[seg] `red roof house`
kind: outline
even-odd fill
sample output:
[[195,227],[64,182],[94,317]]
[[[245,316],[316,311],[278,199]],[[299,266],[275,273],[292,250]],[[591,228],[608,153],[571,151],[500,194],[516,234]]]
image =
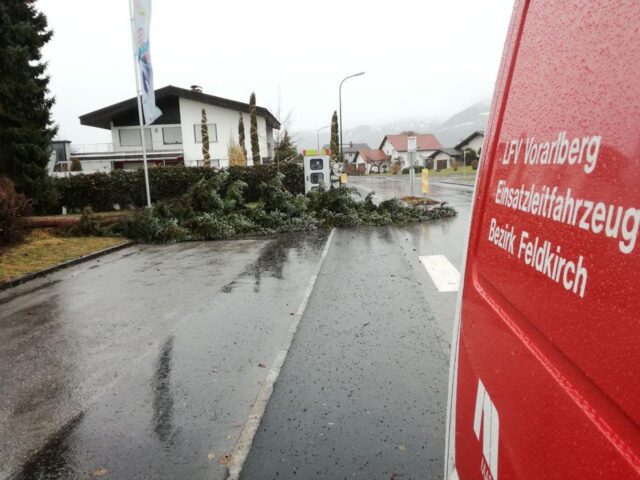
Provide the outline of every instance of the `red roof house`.
[[354,163],[358,164],[364,162],[366,165],[366,173],[370,173],[373,167],[379,174],[383,165],[389,166],[391,162],[391,156],[386,154],[381,149],[359,149],[354,158]]
[[398,162],[404,167],[411,165],[416,165],[425,166],[426,158],[434,152],[442,148],[441,144],[433,134],[415,134],[416,140],[416,153],[411,155],[407,152],[408,134],[399,134],[397,135],[385,135],[379,148],[394,161]]
[[[443,148],[441,144],[433,134],[416,134],[417,152],[428,150],[433,151]],[[397,152],[407,152],[407,140],[410,135],[400,134],[395,135],[386,135],[383,140],[380,146],[380,149],[384,148],[385,142],[389,142]]]

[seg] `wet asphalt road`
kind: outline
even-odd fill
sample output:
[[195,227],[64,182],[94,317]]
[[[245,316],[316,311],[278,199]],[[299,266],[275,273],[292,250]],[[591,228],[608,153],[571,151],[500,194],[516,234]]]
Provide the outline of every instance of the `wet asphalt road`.
[[0,478],[33,479],[71,479],[92,478],[91,473],[110,479],[225,479],[226,468],[218,463],[225,453],[231,452],[289,324],[291,316],[302,299],[309,277],[314,273],[328,232],[306,235],[288,235],[273,239],[134,247],[59,272],[0,294],[0,386]]
[[[268,239],[133,247],[0,293],[0,360],[5,368],[0,371],[0,478],[23,479],[111,478],[124,479],[225,479],[224,455],[232,451],[291,319],[317,266],[328,232]],[[418,259],[419,255],[445,254],[457,268],[461,264],[472,189],[433,183],[431,195],[454,204],[461,215],[437,223],[397,228],[368,228],[337,231],[250,453],[242,478],[387,478],[440,478],[442,474],[443,438],[449,352],[455,293],[438,293]],[[409,186],[406,178],[351,178],[361,189],[376,190],[381,199],[404,193]]]
[[[427,225],[337,231],[286,361],[241,476],[243,480],[274,479],[438,479],[443,477],[444,437],[451,330],[457,293],[439,293],[418,260],[420,255],[444,254],[459,269],[467,231],[472,189],[433,181],[431,196],[448,201],[458,209],[459,217]],[[406,179],[363,177],[350,181],[365,191],[375,190],[380,199],[406,195],[411,188]]]

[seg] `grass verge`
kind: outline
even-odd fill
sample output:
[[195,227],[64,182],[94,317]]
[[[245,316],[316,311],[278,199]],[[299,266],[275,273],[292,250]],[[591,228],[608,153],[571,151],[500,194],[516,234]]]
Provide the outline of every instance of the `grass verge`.
[[468,165],[464,167],[458,167],[456,171],[452,168],[447,169],[443,169],[439,171],[431,170],[429,172],[429,176],[432,177],[451,176],[449,177],[458,176],[463,176],[467,178],[475,178],[477,171],[472,168],[472,167]]
[[6,282],[20,277],[24,275],[52,267],[58,264],[84,256],[103,249],[121,244],[129,240],[121,237],[76,237],[60,236],[47,229],[34,229],[24,241],[19,244],[0,249],[0,282]]

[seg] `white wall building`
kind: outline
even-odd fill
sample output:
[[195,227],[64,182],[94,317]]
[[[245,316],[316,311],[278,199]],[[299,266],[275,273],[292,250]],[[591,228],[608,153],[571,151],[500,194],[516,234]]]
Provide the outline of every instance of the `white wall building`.
[[[248,164],[252,165],[249,104],[213,96],[194,89],[188,90],[168,85],[155,91],[156,103],[163,113],[155,122],[144,129],[145,143],[149,164],[168,165],[183,164],[189,166],[201,166],[203,162],[201,131],[202,109],[206,112],[208,128],[211,167],[228,167],[228,148],[231,143],[238,143],[238,118],[242,114],[245,131],[245,146],[248,158]],[[84,172],[108,171],[112,169],[126,169],[139,168],[142,162],[142,150],[136,97],[124,101],[81,116],[81,124],[111,130],[112,144],[72,146],[72,156],[81,159]],[[280,129],[280,123],[267,109],[260,106],[256,107],[260,156],[263,163],[269,163],[273,157],[274,144],[273,129]]]
[[454,147],[457,150],[462,151],[468,148],[473,150],[479,154],[484,142],[484,132],[480,131],[475,131],[470,135],[459,143]]
[[[410,159],[407,151],[408,135],[402,134],[398,135],[385,135],[379,148],[385,155],[390,156],[392,162],[400,161],[403,169],[410,165]],[[413,155],[413,161],[414,165],[422,166],[426,166],[426,159],[437,150],[443,147],[433,134],[415,134],[417,146],[416,151]]]

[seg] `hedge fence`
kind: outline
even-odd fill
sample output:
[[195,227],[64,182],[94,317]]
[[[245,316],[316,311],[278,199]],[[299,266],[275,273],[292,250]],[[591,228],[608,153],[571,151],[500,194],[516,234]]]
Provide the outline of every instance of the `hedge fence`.
[[[112,211],[116,203],[120,208],[141,207],[146,206],[146,198],[143,169],[133,171],[115,170],[109,173],[82,174],[52,179],[58,195],[58,202],[49,213],[60,213],[62,206],[71,211],[80,211],[88,205],[95,211]],[[256,201],[261,197],[260,185],[267,182],[279,172],[283,175],[282,181],[286,189],[293,194],[304,193],[304,176],[302,166],[295,164],[283,164],[281,165],[262,165],[250,167],[229,167],[226,171],[230,174],[221,189],[224,194],[228,185],[237,180],[245,182],[248,186],[245,196],[248,202]],[[182,195],[201,178],[211,179],[222,171],[203,167],[194,167],[174,166],[176,167],[149,168],[149,177],[152,202],[176,198]]]

